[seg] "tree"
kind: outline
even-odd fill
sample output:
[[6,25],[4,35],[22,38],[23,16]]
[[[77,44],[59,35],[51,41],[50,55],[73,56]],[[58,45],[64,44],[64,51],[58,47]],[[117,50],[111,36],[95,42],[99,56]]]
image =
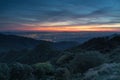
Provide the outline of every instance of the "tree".
[[9,73],[10,71],[8,65],[4,63],[0,63],[0,80],[9,80]]

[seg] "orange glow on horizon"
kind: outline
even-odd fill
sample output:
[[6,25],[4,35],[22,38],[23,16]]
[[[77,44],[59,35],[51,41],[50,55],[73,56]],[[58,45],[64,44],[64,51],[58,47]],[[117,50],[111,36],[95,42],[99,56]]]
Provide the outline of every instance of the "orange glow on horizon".
[[88,25],[74,26],[44,26],[33,24],[24,24],[21,26],[8,29],[10,30],[25,31],[36,31],[51,32],[72,32],[87,31],[102,31],[100,32],[105,31],[113,31],[120,32],[120,24],[116,24],[102,25]]
[[85,31],[120,31],[120,27],[102,27],[90,26],[86,27],[88,26],[70,26],[60,27],[62,26],[53,27],[49,26],[51,27],[34,27],[24,28],[21,30],[28,31],[43,31],[50,32],[48,31],[53,32],[72,32]]

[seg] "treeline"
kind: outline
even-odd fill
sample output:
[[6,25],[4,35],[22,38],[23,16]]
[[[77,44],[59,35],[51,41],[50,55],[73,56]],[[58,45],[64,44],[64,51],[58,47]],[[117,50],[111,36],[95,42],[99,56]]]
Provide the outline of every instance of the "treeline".
[[103,54],[97,51],[88,51],[75,53],[65,52],[66,54],[63,55],[56,60],[55,63],[47,62],[38,63],[29,65],[28,64],[14,63],[0,63],[0,80],[102,80],[118,80],[120,79],[119,75],[120,75],[120,56],[119,51],[120,53],[120,48],[116,48],[116,49],[109,53]]
[[0,63],[0,80],[74,80],[74,79],[76,80],[76,75],[79,74],[80,74],[79,77],[80,78],[82,79],[81,76],[82,75],[89,69],[100,65],[106,63],[107,61],[106,57],[102,54],[96,51],[85,51],[87,52],[75,53],[66,52],[66,54],[57,59],[55,63],[53,64],[52,64],[49,62],[40,63],[29,65],[28,64],[14,63],[8,64],[4,63]]
[[53,74],[54,76],[54,70],[53,66],[49,63],[39,63],[34,65],[30,65],[18,63],[8,64],[4,63],[0,63],[0,80],[38,80],[50,77],[51,75],[51,79]]

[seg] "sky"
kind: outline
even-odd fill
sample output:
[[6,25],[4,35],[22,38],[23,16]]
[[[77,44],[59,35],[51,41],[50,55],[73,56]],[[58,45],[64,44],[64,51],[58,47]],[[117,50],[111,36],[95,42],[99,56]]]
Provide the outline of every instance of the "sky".
[[0,31],[58,31],[59,32],[64,31],[118,31],[119,33],[120,29],[120,0],[0,0]]

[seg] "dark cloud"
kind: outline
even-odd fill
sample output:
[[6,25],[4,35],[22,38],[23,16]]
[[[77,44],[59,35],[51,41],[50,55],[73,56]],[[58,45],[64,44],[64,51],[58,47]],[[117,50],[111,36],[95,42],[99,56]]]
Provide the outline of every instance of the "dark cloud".
[[116,23],[120,23],[120,15],[119,17],[120,11],[120,0],[0,0],[0,28],[3,27],[9,27],[9,25],[2,25],[5,24],[9,24],[7,23],[14,24],[25,24],[42,23],[40,24],[47,22],[60,22],[71,21],[73,22],[69,25],[80,25],[97,24],[103,24]]

